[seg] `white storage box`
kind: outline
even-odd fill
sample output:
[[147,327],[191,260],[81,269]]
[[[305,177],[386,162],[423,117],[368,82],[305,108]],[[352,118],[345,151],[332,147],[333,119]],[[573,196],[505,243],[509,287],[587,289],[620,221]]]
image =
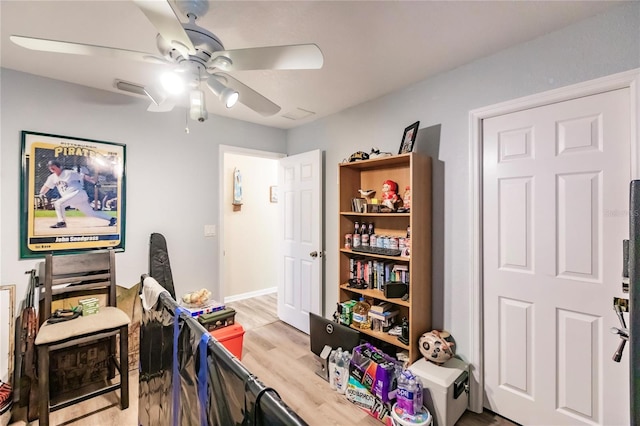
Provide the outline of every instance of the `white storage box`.
[[421,379],[424,390],[423,394],[424,404],[433,416],[433,426],[453,426],[462,415],[468,406],[468,382],[469,378],[468,365],[459,359],[453,358],[440,366],[422,358],[409,367],[410,371]]

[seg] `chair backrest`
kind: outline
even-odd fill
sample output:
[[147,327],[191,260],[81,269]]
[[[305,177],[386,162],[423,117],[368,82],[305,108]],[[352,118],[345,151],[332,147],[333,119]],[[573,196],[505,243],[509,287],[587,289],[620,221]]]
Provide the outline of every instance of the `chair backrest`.
[[40,293],[41,307],[39,318],[41,324],[52,315],[52,301],[77,297],[91,297],[102,294],[106,295],[106,306],[116,306],[116,285],[115,256],[114,251],[112,249],[101,251],[95,251],[77,254],[59,255],[46,254],[44,265],[41,271],[40,281],[42,286]]

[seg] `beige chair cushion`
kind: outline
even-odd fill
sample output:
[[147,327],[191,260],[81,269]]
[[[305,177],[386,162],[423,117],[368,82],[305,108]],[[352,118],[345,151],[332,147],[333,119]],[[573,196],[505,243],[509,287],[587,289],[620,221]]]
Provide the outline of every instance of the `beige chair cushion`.
[[72,337],[92,334],[107,330],[115,329],[130,323],[129,317],[121,310],[115,307],[101,307],[98,313],[86,316],[81,316],[74,319],[53,324],[46,322],[42,325],[37,334],[35,341],[35,345],[49,344],[65,340]]

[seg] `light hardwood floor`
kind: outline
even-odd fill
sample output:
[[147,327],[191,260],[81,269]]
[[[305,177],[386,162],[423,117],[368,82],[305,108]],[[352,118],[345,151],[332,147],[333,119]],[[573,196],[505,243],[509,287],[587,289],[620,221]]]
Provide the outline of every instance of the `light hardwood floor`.
[[[309,336],[278,320],[276,313],[276,293],[250,299],[228,303],[229,307],[236,309],[236,323],[243,324],[244,332],[242,363],[266,385],[275,388],[285,402],[290,407],[311,426],[348,425],[378,426],[382,425],[330,388],[324,380],[314,373],[318,366],[309,348]],[[138,373],[133,370],[130,374],[130,407],[126,410],[119,410],[119,401],[115,394],[104,395],[52,413],[50,419],[51,425],[106,426],[133,426],[137,424]],[[515,424],[490,412],[478,414],[467,411],[458,422],[458,426],[481,426],[488,425],[509,426]],[[16,409],[10,426],[26,426],[25,409]]]
[[[319,366],[310,350],[309,336],[277,319],[276,312],[277,297],[275,293],[242,301],[241,305],[233,303],[228,305],[237,310],[236,319],[245,328],[242,363],[266,385],[276,389],[284,401],[311,426],[345,425],[365,425],[378,426],[382,424],[369,416],[363,411],[349,402],[341,395],[330,389],[328,383],[314,373]],[[509,426],[513,423],[491,412],[475,413],[467,411],[456,424],[460,426],[477,426],[490,425]],[[252,320],[246,320],[247,327],[243,321],[248,316]]]

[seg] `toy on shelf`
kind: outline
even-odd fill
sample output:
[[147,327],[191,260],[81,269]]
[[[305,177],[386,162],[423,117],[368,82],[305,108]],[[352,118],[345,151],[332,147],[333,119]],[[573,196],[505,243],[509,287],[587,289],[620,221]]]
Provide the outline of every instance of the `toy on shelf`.
[[376,191],[372,189],[365,190],[361,189],[358,189],[359,193],[366,199],[366,203],[369,204],[371,204],[371,200],[373,195],[374,193],[375,195]]
[[391,180],[386,180],[383,184],[382,190],[383,192],[382,200],[382,204],[391,211],[396,211],[396,204],[400,202],[401,200],[397,193],[398,186],[397,183]]
[[402,207],[397,210],[400,212],[409,212],[411,207],[411,189],[409,185],[405,186],[405,190],[402,201],[403,201]]

